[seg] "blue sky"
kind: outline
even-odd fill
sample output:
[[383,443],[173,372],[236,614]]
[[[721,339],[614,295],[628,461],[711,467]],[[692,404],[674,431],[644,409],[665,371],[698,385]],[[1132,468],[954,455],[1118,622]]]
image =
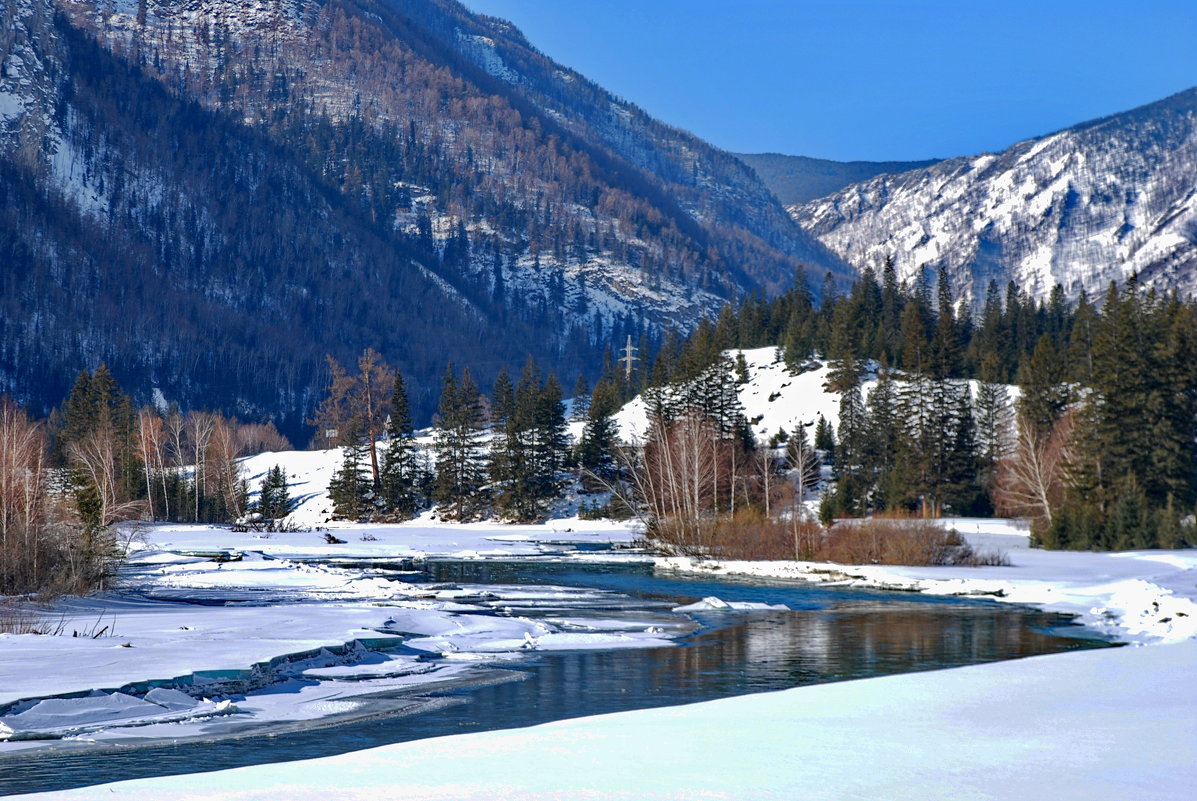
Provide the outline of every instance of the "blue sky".
[[512,20],[537,48],[660,118],[734,152],[778,152],[843,160],[925,159],[1000,150],[1017,141],[1157,100],[1197,84],[1197,0],[1054,0],[993,2],[929,0],[890,1],[729,0],[463,0],[470,9]]

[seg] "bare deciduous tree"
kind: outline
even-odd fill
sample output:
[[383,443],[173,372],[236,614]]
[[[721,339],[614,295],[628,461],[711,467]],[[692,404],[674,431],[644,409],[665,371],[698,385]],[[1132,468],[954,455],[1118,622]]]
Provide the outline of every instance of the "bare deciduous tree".
[[41,427],[29,421],[24,412],[6,397],[0,399],[0,593],[7,587],[16,588],[29,571],[36,577],[38,573],[38,547],[34,539],[44,520],[45,491],[44,450],[44,437]]
[[155,518],[153,481],[155,477],[161,478],[163,485],[163,501],[166,506],[163,514],[169,519],[169,499],[166,491],[165,474],[165,458],[166,436],[163,420],[152,407],[145,407],[138,412],[137,427],[137,435],[138,449],[144,466],[149,516]]
[[122,501],[119,480],[119,448],[116,436],[110,424],[103,423],[80,439],[68,444],[68,454],[77,470],[81,473],[87,485],[95,492],[98,506],[96,523],[101,527],[106,527],[119,520],[132,518],[145,507],[142,501]]
[[210,467],[215,477],[217,491],[222,497],[226,512],[231,517],[236,518],[244,514],[240,499],[241,466],[237,460],[240,453],[240,446],[237,421],[215,416],[212,422],[212,430],[208,452]]
[[186,422],[187,438],[189,442],[194,468],[194,520],[199,521],[200,498],[207,495],[208,467],[208,447],[215,425],[215,416],[208,412],[192,411],[187,414]]
[[1051,525],[1053,510],[1062,500],[1062,495],[1070,481],[1069,469],[1074,421],[1073,412],[1068,411],[1061,416],[1046,435],[1038,433],[1035,423],[1019,415],[1017,434],[1012,450],[999,462],[995,500],[1000,512],[1028,516],[1038,523]]
[[[368,347],[358,359],[358,374],[350,376],[331,355],[326,357],[330,373],[330,382],[327,393],[318,410],[309,422],[316,427],[317,442],[326,445],[346,444],[344,438],[350,429],[358,429],[365,434],[370,455],[373,485],[376,491],[379,487],[379,467],[376,442],[383,430],[395,376],[394,370],[383,361],[381,355]],[[326,432],[338,432],[326,438]]]
[[378,353],[371,348],[367,348],[358,359],[359,374],[357,380],[357,391],[355,395],[355,412],[361,419],[363,428],[366,432],[371,462],[373,486],[376,493],[380,487],[379,468],[376,445],[378,437],[382,434],[384,420],[384,410],[388,405],[395,378],[394,370],[385,364]]
[[292,446],[288,439],[279,432],[273,422],[265,423],[243,423],[238,426],[238,440],[241,454],[247,456],[265,452],[277,452],[291,450]]
[[103,575],[104,564],[89,561],[83,530],[66,503],[56,501],[50,487],[44,428],[28,419],[23,410],[6,397],[0,397],[0,595],[61,590],[78,591],[89,589],[90,581]]

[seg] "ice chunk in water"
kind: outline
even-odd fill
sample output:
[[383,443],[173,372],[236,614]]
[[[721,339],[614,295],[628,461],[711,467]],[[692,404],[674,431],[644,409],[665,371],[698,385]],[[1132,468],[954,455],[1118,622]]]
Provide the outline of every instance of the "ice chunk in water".
[[783,604],[770,604],[758,602],[728,602],[714,596],[709,596],[696,603],[675,607],[673,612],[708,611],[731,610],[741,611],[764,610],[788,610],[787,606]]
[[172,711],[192,709],[198,705],[197,700],[179,690],[163,688],[155,688],[144,696],[145,700]]

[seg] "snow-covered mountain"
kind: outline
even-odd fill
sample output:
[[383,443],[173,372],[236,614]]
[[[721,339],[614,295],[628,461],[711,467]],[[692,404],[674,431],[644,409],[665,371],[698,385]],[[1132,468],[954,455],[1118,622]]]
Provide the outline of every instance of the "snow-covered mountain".
[[1197,292],[1197,91],[1197,87],[1148,105],[1016,144],[1002,153],[950,159],[922,169],[873,178],[788,210],[805,228],[855,267],[878,266],[892,256],[902,278],[914,278],[921,269],[946,267],[957,288],[980,300],[991,278],[1003,286],[1011,280],[1035,297],[1045,298],[1058,282],[1071,298],[1083,290],[1100,294],[1112,279],[1121,282],[1136,272],[1147,285],[1189,293]]

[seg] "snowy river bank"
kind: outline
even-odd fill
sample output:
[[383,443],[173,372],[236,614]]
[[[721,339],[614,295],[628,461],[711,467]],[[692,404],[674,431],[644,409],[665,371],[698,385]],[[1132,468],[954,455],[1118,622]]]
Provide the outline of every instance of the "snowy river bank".
[[[1047,554],[1022,548],[1012,529],[976,524],[965,536],[1008,547],[1013,567],[975,569],[847,568],[828,574],[826,566],[668,563],[671,570],[767,575],[948,593],[980,592],[1075,613],[1127,642],[1171,642],[1159,647],[1110,649],[801,688],[690,705],[560,721],[513,731],[484,732],[403,743],[284,765],[262,765],[177,778],[165,777],[45,795],[58,798],[127,797],[313,798],[332,787],[348,798],[725,797],[1013,797],[1015,785],[1031,798],[1056,785],[1059,797],[1126,797],[1127,786],[1151,787],[1139,797],[1176,798],[1193,776],[1194,702],[1181,688],[1197,654],[1183,628],[1193,601],[1192,563],[1186,553],[1131,555]],[[250,663],[253,657],[384,635],[388,619],[397,637],[419,634],[432,652],[470,657],[438,660],[457,669],[478,657],[540,645],[585,633],[588,647],[604,649],[628,636],[631,643],[667,649],[690,629],[659,625],[674,609],[638,612],[598,630],[569,629],[570,614],[530,622],[486,614],[483,628],[456,625],[480,599],[472,586],[398,598],[395,581],[327,565],[293,563],[294,556],[326,557],[331,547],[281,534],[261,542],[248,535],[170,529],[152,532],[159,549],[148,548],[133,569],[161,600],[198,592],[214,604],[234,597],[244,603],[308,599],[296,605],[188,607],[198,626],[134,609],[117,625],[134,647],[111,642],[80,648],[68,638],[0,637],[3,697],[30,698],[70,677],[84,686],[116,686],[130,675],[127,653],[143,648],[151,666]],[[409,552],[446,556],[543,555],[563,539],[628,541],[627,532],[492,528],[373,529],[353,549],[394,553],[400,538]],[[61,652],[24,653],[21,664],[71,664],[73,669],[39,671],[11,691],[7,679],[16,640],[68,640]],[[162,551],[212,548],[216,538],[247,557],[216,568]],[[418,681],[418,657],[388,655],[376,664],[380,680]],[[312,697],[310,710],[348,703],[352,698]],[[583,598],[558,587],[552,602],[564,607]],[[1014,785],[986,784],[1004,770],[1020,778]],[[395,765],[419,765],[417,773],[395,781]],[[177,647],[189,624],[198,633],[190,649]],[[313,671],[363,670],[330,664],[304,668]],[[232,717],[212,715],[204,725],[222,725]],[[860,776],[858,756],[877,769]],[[494,596],[509,607],[529,600]],[[266,613],[284,618],[253,622]]]

